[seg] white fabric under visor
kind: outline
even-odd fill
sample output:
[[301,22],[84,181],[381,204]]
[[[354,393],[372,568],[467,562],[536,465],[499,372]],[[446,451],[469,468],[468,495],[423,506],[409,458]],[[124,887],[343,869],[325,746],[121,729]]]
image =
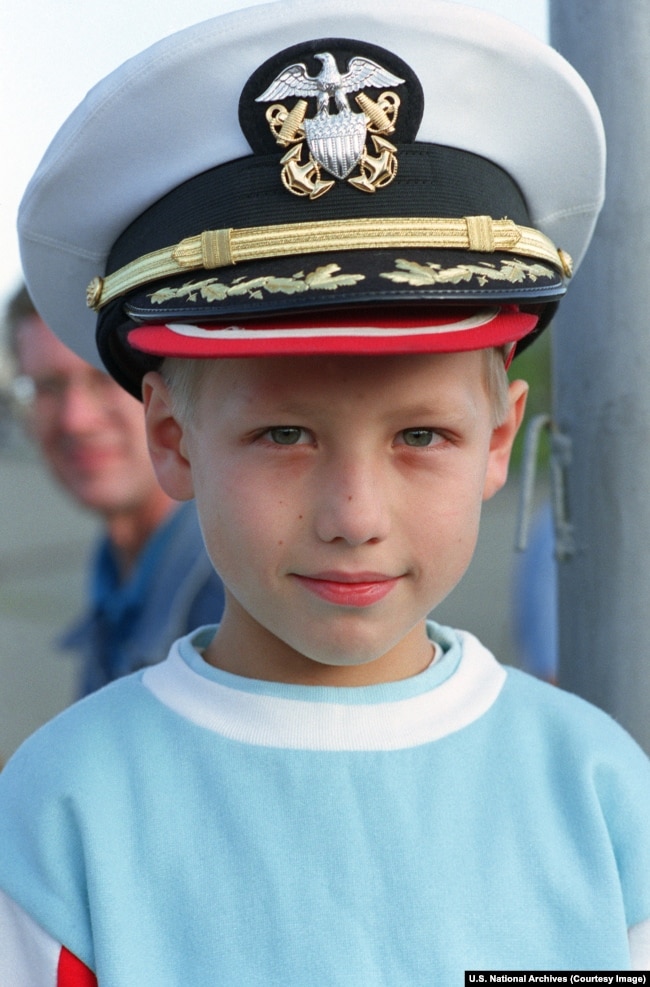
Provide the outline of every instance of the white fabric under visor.
[[294,328],[268,328],[250,329],[234,325],[218,327],[214,326],[200,326],[188,324],[166,323],[165,328],[177,335],[186,337],[212,339],[222,337],[256,340],[264,339],[295,338],[344,337],[367,337],[390,338],[408,337],[466,331],[486,325],[493,321],[499,313],[500,309],[496,307],[480,311],[467,318],[430,326],[396,327],[350,326]]

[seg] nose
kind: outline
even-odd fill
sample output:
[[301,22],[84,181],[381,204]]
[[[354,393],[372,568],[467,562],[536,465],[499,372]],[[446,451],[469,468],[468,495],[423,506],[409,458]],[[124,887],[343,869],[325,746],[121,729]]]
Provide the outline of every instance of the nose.
[[74,380],[69,382],[67,387],[61,393],[56,409],[56,416],[59,428],[68,435],[82,435],[93,429],[103,414],[101,403],[92,389],[83,382]]
[[354,460],[330,462],[324,476],[320,477],[316,497],[316,528],[318,537],[325,542],[343,541],[351,546],[383,541],[388,536],[390,525],[389,500],[386,477],[372,461],[370,457],[358,457]]

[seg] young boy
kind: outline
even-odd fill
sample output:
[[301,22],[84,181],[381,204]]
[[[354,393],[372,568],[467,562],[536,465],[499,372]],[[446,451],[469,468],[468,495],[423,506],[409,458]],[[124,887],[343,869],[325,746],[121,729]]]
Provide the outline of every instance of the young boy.
[[102,360],[124,387],[143,396],[151,456],[164,489],[175,499],[196,498],[207,549],[227,588],[223,621],[178,641],[166,661],[104,689],[63,714],[23,746],[0,777],[0,949],[6,983],[76,985],[443,985],[461,984],[464,970],[565,970],[646,968],[650,962],[650,773],[644,753],[605,715],[578,699],[498,664],[472,635],[427,622],[427,615],[461,578],[474,550],[482,503],[505,483],[511,446],[525,406],[526,384],[506,377],[505,365],[548,321],[576,265],[587,247],[602,197],[603,141],[599,117],[585,85],[557,54],[501,20],[453,3],[404,6],[392,0],[279,1],[213,20],[165,41],[124,66],[89,95],[55,140],[25,196],[19,223],[29,287],[49,324],[88,352],[79,293],[88,282]]

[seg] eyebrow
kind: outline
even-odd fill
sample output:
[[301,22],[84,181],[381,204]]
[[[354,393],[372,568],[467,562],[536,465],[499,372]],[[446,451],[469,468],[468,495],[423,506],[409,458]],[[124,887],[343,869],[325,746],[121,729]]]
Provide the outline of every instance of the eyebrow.
[[[377,419],[388,423],[398,419],[420,425],[435,424],[437,419],[442,418],[450,425],[456,423],[460,424],[476,416],[477,411],[475,403],[470,400],[459,402],[457,397],[450,401],[442,399],[436,400],[434,395],[430,401],[418,401],[390,405],[378,411]],[[332,406],[298,399],[294,401],[288,396],[283,396],[277,401],[264,399],[235,405],[235,413],[242,415],[259,417],[277,422],[290,419],[296,421],[326,414],[332,410]]]

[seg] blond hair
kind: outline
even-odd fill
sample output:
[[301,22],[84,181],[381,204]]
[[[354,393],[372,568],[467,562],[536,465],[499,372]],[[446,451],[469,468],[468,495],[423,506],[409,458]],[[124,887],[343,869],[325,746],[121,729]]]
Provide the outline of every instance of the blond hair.
[[[205,358],[166,358],[163,363],[161,372],[170,392],[173,413],[183,423],[188,424],[192,422],[202,380],[210,360]],[[489,348],[482,351],[484,355],[484,383],[492,408],[492,424],[496,427],[505,420],[509,407],[508,393],[509,381],[506,369],[503,348]]]

